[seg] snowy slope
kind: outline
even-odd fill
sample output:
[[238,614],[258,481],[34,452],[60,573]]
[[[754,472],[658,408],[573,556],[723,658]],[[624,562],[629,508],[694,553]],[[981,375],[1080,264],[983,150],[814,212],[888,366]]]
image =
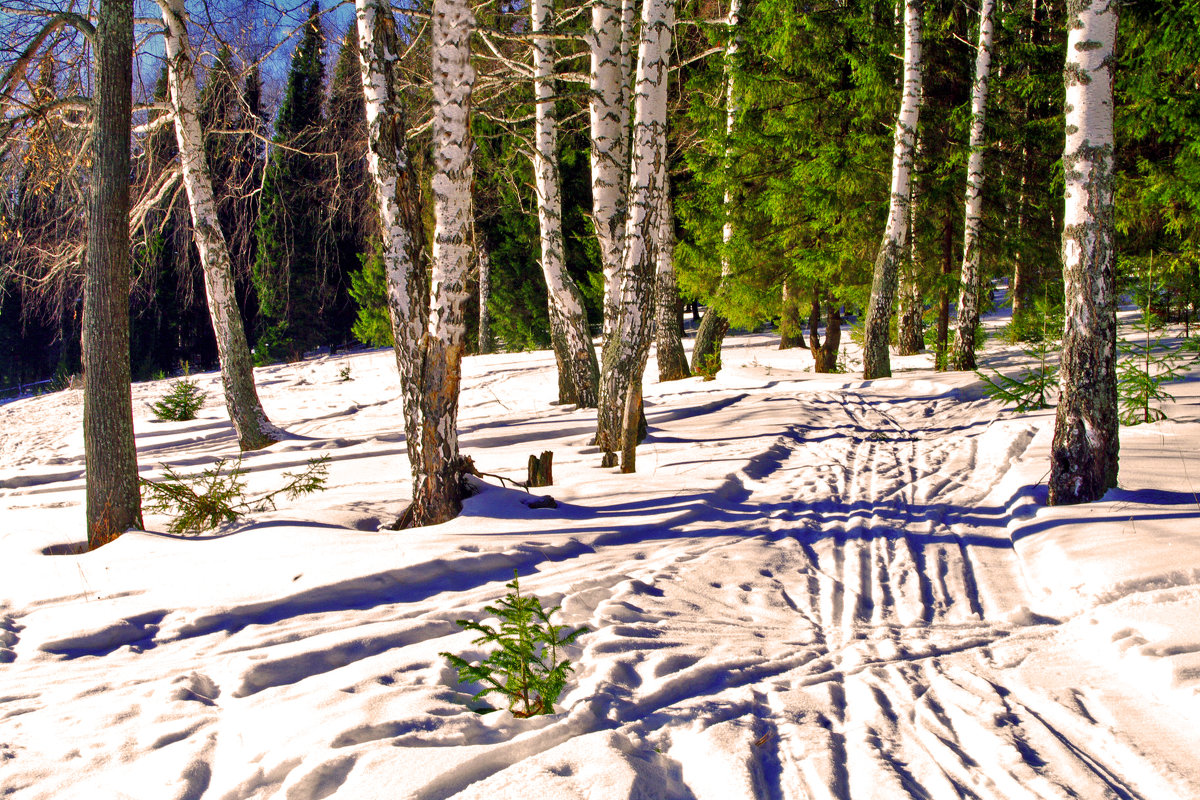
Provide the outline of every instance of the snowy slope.
[[[530,453],[555,452],[556,509],[530,509],[528,494],[490,479],[458,519],[440,527],[404,532],[381,531],[406,505],[408,474],[393,357],[382,351],[261,369],[258,378],[267,412],[294,437],[246,458],[252,490],[267,491],[314,455],[331,455],[330,490],[257,514],[202,540],[133,532],[92,554],[70,554],[82,537],[83,476],[80,393],[67,392],[0,405],[0,794],[20,799],[408,798],[1197,798],[1200,783],[1200,382],[1176,383],[1169,421],[1122,431],[1121,488],[1090,507],[1044,508],[1052,411],[1015,415],[983,398],[973,375],[934,373],[928,355],[896,360],[897,378],[864,383],[852,375],[815,376],[807,353],[776,350],[773,336],[731,337],[716,381],[647,382],[650,433],[634,477],[599,467],[592,412],[554,406],[553,358],[546,352],[468,358],[461,418],[461,443],[482,471],[520,480]],[[561,620],[592,629],[570,653],[577,667],[556,715],[522,721],[505,712],[476,716],[440,651],[484,655],[454,623],[502,597],[516,567],[527,590],[562,608]],[[155,423],[146,406],[165,386],[135,386],[136,427],[143,474],[155,478],[163,462],[194,471],[237,453],[233,434],[216,400],[192,423]],[[1016,351],[991,343],[985,360],[1012,367]],[[198,377],[216,398],[218,375]],[[146,518],[151,531],[166,530],[165,518]]]

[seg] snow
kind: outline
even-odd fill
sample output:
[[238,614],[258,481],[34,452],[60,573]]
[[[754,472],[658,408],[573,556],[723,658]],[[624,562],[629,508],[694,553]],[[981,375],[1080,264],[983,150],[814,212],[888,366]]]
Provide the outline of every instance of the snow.
[[[556,485],[529,493],[487,477],[458,519],[430,529],[387,531],[407,502],[410,481],[393,355],[383,350],[256,370],[264,407],[291,437],[243,459],[251,492],[271,491],[315,455],[330,455],[330,489],[245,518],[205,537],[168,537],[162,516],[93,553],[73,554],[83,537],[82,395],[75,390],[0,405],[0,796],[20,799],[491,798],[1200,798],[1200,372],[1173,386],[1167,421],[1122,430],[1120,488],[1086,507],[1045,507],[1052,410],[1015,415],[984,398],[974,375],[933,372],[929,355],[894,359],[894,379],[814,374],[806,351],[779,351],[774,336],[730,336],[719,378],[657,384],[652,361],[645,386],[651,437],[640,449],[636,476],[602,468],[592,438],[596,412],[553,405],[557,386],[550,352],[466,358],[459,439],[481,471],[520,481],[530,454],[553,449]],[[592,630],[567,651],[576,668],[553,716],[475,715],[442,651],[478,660],[485,652],[454,624],[502,598],[516,568],[524,590],[561,609],[558,621]],[[162,464],[193,472],[237,454],[215,373],[195,376],[211,400],[192,423],[153,422],[148,406],[166,387],[152,382],[133,387],[142,475],[160,477]],[[1020,351],[991,339],[982,361],[1015,371]],[[555,497],[557,508],[529,507],[543,493]]]

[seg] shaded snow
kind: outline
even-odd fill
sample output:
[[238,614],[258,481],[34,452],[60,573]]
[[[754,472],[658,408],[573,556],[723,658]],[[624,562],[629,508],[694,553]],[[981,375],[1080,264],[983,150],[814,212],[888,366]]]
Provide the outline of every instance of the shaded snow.
[[[852,375],[814,375],[806,352],[776,350],[772,336],[729,338],[717,381],[692,380],[646,386],[650,433],[632,477],[599,467],[592,412],[551,405],[557,389],[549,352],[467,358],[459,438],[482,471],[521,480],[529,454],[554,450],[557,508],[529,508],[530,495],[490,479],[457,520],[427,530],[387,531],[408,500],[409,474],[393,355],[377,351],[257,370],[263,405],[292,437],[244,459],[251,491],[269,491],[314,455],[330,455],[330,490],[249,517],[205,538],[166,537],[163,517],[91,554],[71,555],[83,536],[81,396],[73,391],[0,405],[0,797],[101,799],[400,798],[1200,798],[1200,383],[1175,383],[1168,421],[1122,431],[1121,487],[1099,503],[1067,509],[1043,506],[1053,411],[1014,415],[983,398],[974,375],[934,373],[928,355],[894,359],[898,377],[866,383]],[[500,598],[516,567],[525,589],[562,608],[560,621],[593,630],[568,652],[577,667],[555,715],[522,721],[506,712],[477,716],[439,651],[484,655],[454,623]],[[192,472],[237,454],[215,374],[197,376],[211,402],[192,423],[152,422],[147,405],[165,390],[160,382],[135,386],[136,427],[143,475],[155,478],[164,463]],[[992,343],[983,359],[1010,369],[1017,350]]]

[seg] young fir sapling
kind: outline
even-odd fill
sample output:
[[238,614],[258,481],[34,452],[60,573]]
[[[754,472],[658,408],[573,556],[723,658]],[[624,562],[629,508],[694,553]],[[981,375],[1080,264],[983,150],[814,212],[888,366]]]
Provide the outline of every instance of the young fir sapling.
[[[508,709],[516,718],[554,713],[554,706],[566,684],[567,675],[575,669],[567,658],[559,659],[559,652],[589,630],[585,627],[566,633],[565,626],[552,624],[550,617],[560,606],[544,609],[539,598],[521,594],[518,574],[514,568],[514,579],[506,585],[511,591],[494,606],[486,606],[483,611],[498,618],[499,626],[467,620],[456,620],[459,627],[479,633],[473,644],[499,645],[481,663],[473,664],[458,656],[445,652],[439,653],[457,669],[459,682],[480,684],[484,687],[471,698],[477,702],[490,694],[497,693],[506,696]],[[484,714],[497,709],[485,706],[476,712]]]
[[230,470],[225,470],[228,459],[221,459],[195,477],[182,476],[169,465],[163,466],[164,476],[160,481],[140,480],[144,497],[143,508],[146,512],[166,514],[173,518],[167,529],[174,534],[208,531],[247,514],[275,508],[275,499],[281,495],[291,499],[325,489],[330,457],[326,455],[309,461],[306,469],[300,473],[284,473],[287,483],[281,488],[255,498],[247,498],[244,476],[248,470],[241,467],[240,455]]

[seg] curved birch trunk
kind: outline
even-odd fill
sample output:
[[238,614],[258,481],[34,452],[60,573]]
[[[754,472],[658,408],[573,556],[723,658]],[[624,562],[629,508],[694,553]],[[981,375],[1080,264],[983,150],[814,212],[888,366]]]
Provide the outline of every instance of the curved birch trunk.
[[435,0],[433,7],[432,39],[433,137],[433,172],[434,231],[430,309],[421,362],[422,407],[420,456],[421,468],[414,471],[414,523],[436,524],[454,517],[461,509],[462,493],[461,476],[462,468],[457,439],[457,411],[466,334],[463,310],[468,297],[466,282],[471,260],[470,230],[473,212],[471,189],[473,173],[469,116],[475,73],[470,61],[469,39],[475,22],[468,0]]
[[904,0],[905,26],[904,75],[902,98],[895,129],[889,211],[885,232],[875,261],[871,295],[865,322],[863,362],[864,380],[891,376],[889,350],[889,329],[896,291],[899,265],[903,259],[907,237],[910,202],[910,180],[922,94],[922,40],[921,28],[922,0]]
[[982,191],[985,179],[984,166],[985,143],[984,130],[993,45],[993,18],[994,0],[982,0],[974,81],[972,93],[972,118],[970,136],[965,207],[964,250],[961,268],[961,283],[954,343],[950,359],[950,368],[958,370],[972,370],[976,369],[975,348],[975,334],[979,324],[979,298],[982,286],[980,239],[982,212]]
[[[562,232],[562,204],[558,161],[554,90],[554,45],[551,39],[535,38],[533,44],[535,107],[535,143],[533,159],[538,210],[542,270],[547,287],[549,316],[552,342],[557,364],[559,383],[559,402],[588,408],[597,406],[598,365],[590,333],[582,295],[566,268]],[[530,7],[533,31],[537,33],[551,30],[552,0],[532,0]]]
[[[698,329],[692,356],[692,371],[704,373],[710,379],[720,368],[720,352],[724,337],[729,328],[729,321],[710,304]],[[726,85],[726,137],[732,134],[740,108],[734,87],[735,61],[740,43],[737,31],[740,22],[741,0],[731,0],[727,21],[729,39],[724,56],[724,66]],[[719,296],[731,272],[731,267],[727,251],[733,236],[733,225],[727,218],[722,227],[721,275],[717,290]],[[728,211],[733,201],[731,192],[726,188],[723,207]],[[726,172],[729,168],[729,153],[726,147]]]
[[664,174],[661,194],[657,246],[655,306],[656,328],[656,347],[659,381],[664,382],[690,377],[686,355],[682,343],[679,316],[679,300],[673,254],[675,242],[673,213],[670,197],[669,178]]
[[[607,339],[617,314],[619,303],[620,279],[628,173],[627,127],[628,123],[627,87],[629,76],[628,49],[623,22],[623,10],[620,0],[594,0],[591,10],[591,28],[589,36],[590,62],[590,90],[589,113],[591,133],[591,182],[593,202],[593,221],[599,243],[604,280],[604,331]],[[626,4],[632,12],[632,6],[627,0]]]
[[193,57],[186,28],[185,0],[158,0],[166,28],[165,42],[172,107],[184,185],[186,190],[196,243],[202,264],[208,307],[218,347],[226,405],[242,451],[261,449],[283,437],[283,433],[269,421],[257,395],[249,346],[236,300],[231,258],[218,219],[211,178],[203,145],[202,131],[197,113],[198,103]]
[[1074,0],[1068,3],[1068,38],[1064,78],[1066,86],[1066,137],[1063,156],[1065,197],[1062,255],[1064,269],[1066,312],[1060,369],[1061,391],[1051,449],[1049,503],[1056,505],[1096,501],[1117,481],[1119,442],[1116,369],[1115,260],[1113,185],[1113,85],[1118,14],[1115,0]]
[[130,258],[129,219],[130,118],[132,105],[133,4],[131,0],[104,0],[99,7],[92,181],[87,241],[82,332],[85,382],[83,430],[86,466],[86,517],[88,548],[92,550],[116,538],[128,529],[143,527],[132,411],[129,350],[129,310]]
[[422,388],[421,383],[422,343],[429,308],[428,291],[425,276],[426,255],[422,236],[419,186],[411,168],[405,128],[405,103],[396,70],[400,55],[394,17],[386,0],[356,0],[356,16],[367,128],[368,167],[374,181],[379,209],[383,256],[387,285],[388,306],[404,408],[407,449],[415,487],[424,463],[421,451]]
[[634,129],[619,311],[611,336],[604,343],[598,414],[597,443],[604,453],[623,451],[622,471],[635,471],[634,451],[641,409],[640,386],[649,349],[657,248],[655,244],[665,172],[667,76],[670,43],[674,19],[674,0],[644,0],[642,16],[642,30],[634,95]]

